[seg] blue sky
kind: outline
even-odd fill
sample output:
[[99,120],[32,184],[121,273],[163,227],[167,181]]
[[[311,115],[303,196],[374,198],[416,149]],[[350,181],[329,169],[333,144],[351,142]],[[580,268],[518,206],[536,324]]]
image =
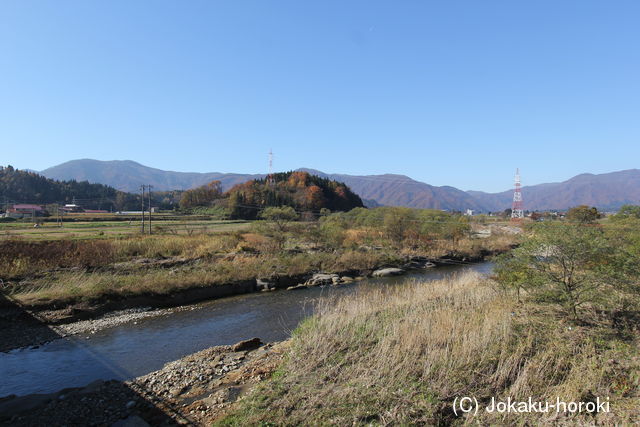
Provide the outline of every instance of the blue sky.
[[466,190],[500,191],[510,188],[515,168],[520,167],[524,185],[563,180],[582,172],[599,173],[640,167],[640,1],[314,1],[86,1],[40,1],[6,0],[0,2],[0,164],[39,170],[76,158],[131,159],[153,167],[181,171],[266,172],[268,150],[274,149],[276,171],[308,166],[327,172],[357,174],[399,173],[435,185],[451,185]]

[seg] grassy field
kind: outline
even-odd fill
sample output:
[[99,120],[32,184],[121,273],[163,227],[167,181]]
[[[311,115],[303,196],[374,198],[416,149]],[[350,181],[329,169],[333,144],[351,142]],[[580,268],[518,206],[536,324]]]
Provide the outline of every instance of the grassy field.
[[[519,303],[514,296],[499,292],[491,282],[473,273],[438,282],[419,282],[399,288],[373,288],[342,299],[327,299],[320,303],[316,315],[306,321],[294,332],[285,362],[269,381],[262,384],[239,403],[235,411],[220,421],[219,425],[437,425],[462,424],[498,425],[581,424],[631,424],[640,422],[640,390],[638,383],[640,376],[639,332],[631,327],[614,327],[605,318],[581,325],[570,323],[555,307],[533,302]],[[492,399],[526,401],[530,396],[536,401],[592,402],[598,398],[610,400],[610,413],[490,413],[486,411],[455,415],[453,405],[455,400],[467,396],[476,399],[484,409]]]
[[[53,221],[41,222],[35,227],[32,221],[0,222],[0,239],[17,238],[32,240],[87,239],[116,238],[141,234],[141,221],[139,216],[122,216],[116,218],[112,215],[92,215],[73,214],[65,216],[65,221],[60,225]],[[152,232],[158,234],[195,234],[239,231],[247,229],[249,222],[243,221],[204,220],[200,217],[176,216],[170,216],[160,214],[152,216]],[[145,227],[148,233],[148,222]]]

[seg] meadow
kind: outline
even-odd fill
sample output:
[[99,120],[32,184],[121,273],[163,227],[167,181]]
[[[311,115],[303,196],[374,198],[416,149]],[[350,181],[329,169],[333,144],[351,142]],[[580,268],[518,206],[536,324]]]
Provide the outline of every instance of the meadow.
[[[55,218],[37,218],[37,228],[32,220],[24,220],[8,222],[0,222],[0,239],[7,239],[16,238],[39,241],[70,239],[77,240],[115,238],[140,235],[142,231],[140,215],[86,214],[66,214],[60,224]],[[165,214],[152,214],[152,232],[160,234],[197,234],[243,230],[248,225],[247,221],[212,220],[204,216],[169,215]],[[148,233],[148,222],[145,222],[145,233]],[[148,215],[144,221],[148,221]]]

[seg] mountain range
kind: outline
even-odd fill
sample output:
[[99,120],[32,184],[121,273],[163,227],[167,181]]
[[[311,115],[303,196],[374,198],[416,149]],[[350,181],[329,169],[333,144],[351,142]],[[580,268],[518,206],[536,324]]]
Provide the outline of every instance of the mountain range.
[[[465,191],[449,186],[432,186],[403,175],[389,174],[360,176],[344,174],[329,174],[313,169],[302,168],[298,170],[345,183],[370,206],[384,205],[451,210],[501,211],[510,207],[514,190],[497,193],[489,193],[478,191]],[[141,184],[151,184],[156,191],[189,189],[205,184],[213,180],[219,180],[225,190],[237,184],[253,179],[264,178],[264,174],[209,173],[177,172],[151,168],[130,160],[103,161],[87,159],[70,161],[39,172],[51,179],[86,181],[108,185],[127,192],[137,192]],[[624,204],[640,204],[640,170],[633,169],[602,174],[581,174],[563,182],[522,187],[525,209],[536,210],[566,209],[577,205],[584,204],[607,210],[614,210]]]

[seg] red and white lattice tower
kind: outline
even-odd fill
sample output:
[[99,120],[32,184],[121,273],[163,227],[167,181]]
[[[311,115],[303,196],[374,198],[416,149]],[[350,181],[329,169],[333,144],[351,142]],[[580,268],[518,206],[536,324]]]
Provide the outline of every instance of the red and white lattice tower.
[[520,220],[524,217],[523,204],[521,189],[521,182],[520,178],[519,169],[517,169],[515,176],[515,186],[513,198],[511,218],[515,221]]

